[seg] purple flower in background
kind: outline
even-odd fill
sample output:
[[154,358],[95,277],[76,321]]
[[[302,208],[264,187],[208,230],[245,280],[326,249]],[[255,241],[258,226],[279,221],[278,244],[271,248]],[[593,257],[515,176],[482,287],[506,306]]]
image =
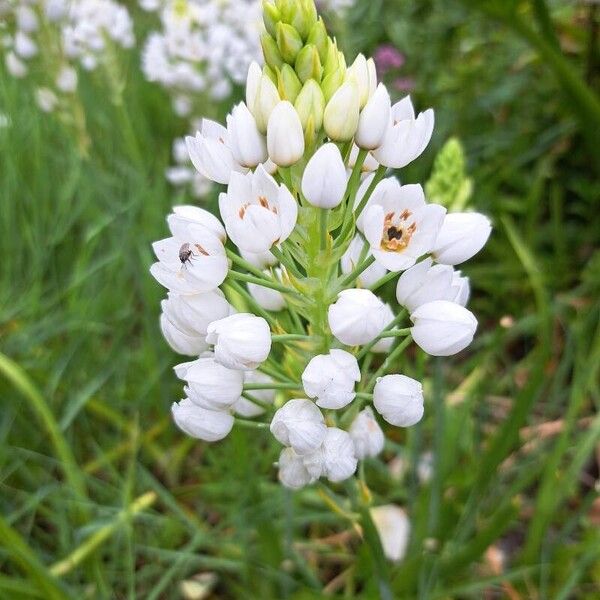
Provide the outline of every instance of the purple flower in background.
[[403,92],[408,92],[412,91],[415,87],[416,83],[414,78],[410,77],[400,77],[393,80],[393,87],[397,90]]
[[388,71],[401,68],[405,62],[405,57],[397,48],[390,44],[383,44],[377,48],[374,55],[374,59],[380,76],[385,75]]

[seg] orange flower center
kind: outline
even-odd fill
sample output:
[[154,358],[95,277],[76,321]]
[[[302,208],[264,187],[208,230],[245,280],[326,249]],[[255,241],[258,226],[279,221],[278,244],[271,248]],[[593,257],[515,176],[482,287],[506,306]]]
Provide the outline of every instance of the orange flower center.
[[395,212],[389,213],[385,216],[381,241],[381,249],[393,252],[402,252],[409,244],[411,239],[417,228],[415,222],[409,222],[412,212],[405,210],[397,217]]

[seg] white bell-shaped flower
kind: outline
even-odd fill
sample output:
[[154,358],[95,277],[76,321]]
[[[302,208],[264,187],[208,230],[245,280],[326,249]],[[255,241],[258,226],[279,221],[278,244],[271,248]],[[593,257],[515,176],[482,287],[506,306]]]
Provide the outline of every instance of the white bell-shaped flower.
[[239,399],[243,390],[244,376],[243,372],[227,368],[215,361],[214,356],[208,353],[194,361],[178,365],[174,368],[176,375],[187,383],[186,390],[190,399],[200,406],[213,410],[225,410],[231,408]]
[[188,356],[197,356],[209,348],[203,336],[181,329],[172,321],[163,304],[163,312],[160,317],[160,328],[163,336],[169,345],[176,353]]
[[253,168],[265,162],[268,157],[265,137],[259,131],[255,120],[245,103],[241,102],[233,108],[232,113],[227,118],[228,143],[234,158],[237,163],[244,167]]
[[301,187],[306,200],[312,205],[321,208],[329,209],[334,208],[340,204],[346,192],[347,180],[346,168],[339,149],[334,143],[327,143],[320,147],[310,159],[304,171]]
[[356,382],[360,381],[361,375],[357,360],[351,353],[338,349],[332,349],[329,354],[316,356],[309,362],[302,375],[302,381],[305,392],[309,398],[316,399],[316,404],[322,408],[339,409],[349,404],[355,397],[354,387]]
[[450,266],[446,265],[433,265],[432,258],[427,258],[410,268],[401,275],[398,281],[396,291],[396,297],[399,303],[404,306],[412,313],[420,306],[429,302],[437,300],[446,300],[464,306],[469,296],[469,278],[463,277]]
[[396,188],[394,193],[388,193],[371,198],[366,209],[363,224],[365,237],[370,244],[372,253],[377,261],[391,271],[401,271],[413,266],[418,258],[432,249],[442,223],[446,211],[441,205],[426,204],[422,186],[413,184],[401,186],[396,180],[392,180],[392,186]]
[[491,233],[491,222],[486,216],[479,213],[450,213],[445,217],[432,250],[433,255],[437,262],[449,265],[456,265],[470,259],[484,247]]
[[386,325],[387,312],[384,303],[368,289],[349,289],[341,292],[336,302],[329,307],[328,316],[329,325],[333,334],[341,343],[351,346],[365,344],[370,342],[379,335]]
[[395,505],[384,505],[371,508],[370,514],[379,535],[385,556],[391,561],[396,562],[402,561],[406,554],[410,537],[410,522],[406,513],[403,509]]
[[358,147],[368,150],[373,150],[379,147],[383,142],[391,122],[391,102],[389,94],[386,88],[383,84],[379,84],[374,94],[360,113],[358,128],[355,137],[355,142]]
[[239,313],[213,322],[208,326],[206,342],[214,347],[215,361],[231,369],[238,369],[244,371],[254,370],[268,357],[271,347],[271,334],[269,326],[265,319],[249,313]]
[[[233,409],[236,413],[243,417],[250,418],[256,417],[264,414],[265,410],[262,406],[244,397],[240,397],[238,401],[234,404]],[[246,371],[244,374],[244,384],[269,384],[273,382],[272,378],[265,374],[259,371]],[[252,397],[264,404],[273,404],[275,399],[275,389],[263,389],[261,390],[253,390],[249,392]]]
[[357,464],[357,458],[355,454],[353,441],[347,432],[335,427],[328,427],[321,446],[316,452],[306,458],[304,462],[308,470],[314,477],[320,468],[321,471],[320,476],[324,476],[332,482],[339,482],[349,478],[356,472]]
[[[249,292],[254,299],[263,309],[274,312],[281,311],[286,305],[286,301],[282,293],[276,290],[253,283],[248,283],[247,286]],[[278,279],[281,279],[281,269],[275,269],[274,272]]]
[[416,344],[427,353],[434,356],[448,356],[456,354],[468,346],[472,341],[477,328],[477,321],[474,315],[467,309],[455,303],[442,300],[437,300],[422,305],[413,312],[410,317],[414,324],[411,330],[412,336]]
[[401,427],[409,427],[420,421],[423,416],[424,410],[423,390],[421,383],[409,377],[398,374],[378,378],[373,395],[373,403],[375,408],[389,424]]
[[277,410],[272,420],[270,427],[271,432],[278,441],[287,446],[291,446],[299,455],[305,455],[313,452],[321,446],[327,430],[322,413],[314,403],[307,399],[293,399]]
[[226,437],[232,429],[234,422],[234,418],[228,413],[223,411],[206,409],[194,403],[190,399],[186,398],[178,403],[173,403],[171,410],[173,418],[177,426],[185,433],[195,438],[210,442],[216,442]]
[[401,168],[407,165],[421,155],[429,143],[433,132],[434,124],[434,110],[429,109],[415,117],[415,112],[410,97],[406,97],[392,107],[392,123],[385,135],[383,142],[373,153],[376,160],[384,166],[392,168]]
[[283,449],[280,455],[278,463],[279,468],[278,477],[280,482],[286,487],[296,490],[301,488],[315,481],[316,478],[312,477],[304,464],[303,457],[297,454],[292,447]]
[[349,429],[349,434],[354,445],[355,456],[360,460],[370,457],[374,457],[381,453],[384,447],[384,434],[381,428],[377,422],[370,407],[367,407],[358,414],[353,421]]
[[[351,273],[364,259],[371,255],[371,252],[368,244],[358,233],[353,239],[340,261],[342,273],[347,274]],[[360,274],[357,280],[357,284],[368,289],[387,273],[387,269],[376,261]]]
[[269,158],[277,165],[283,167],[288,167],[299,161],[303,156],[305,147],[304,134],[299,115],[292,104],[287,101],[280,101],[272,111],[268,119],[267,136],[267,145]]
[[339,142],[344,142],[352,140],[356,132],[358,126],[360,106],[360,94],[356,82],[353,80],[345,83],[336,91],[327,104],[324,113],[324,118],[323,123],[326,134],[332,141]]
[[227,193],[221,193],[219,200],[219,209],[229,237],[241,250],[255,254],[269,251],[273,245],[279,244],[289,237],[296,224],[298,209],[297,202],[285,185],[279,185],[260,165],[254,173],[244,175],[233,173]]

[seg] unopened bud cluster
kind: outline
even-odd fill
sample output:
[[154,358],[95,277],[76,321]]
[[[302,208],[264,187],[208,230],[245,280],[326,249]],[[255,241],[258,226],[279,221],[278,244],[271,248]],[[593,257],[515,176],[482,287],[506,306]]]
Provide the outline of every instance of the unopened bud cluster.
[[[424,417],[425,401],[422,384],[408,375],[412,369],[405,352],[413,342],[430,356],[450,356],[463,350],[472,342],[478,323],[466,306],[469,296],[469,280],[453,267],[473,257],[485,244],[492,228],[486,216],[471,212],[448,213],[444,206],[428,203],[421,185],[403,185],[387,172],[389,168],[402,168],[424,152],[433,132],[434,116],[431,109],[416,115],[410,97],[393,104],[384,85],[378,83],[373,62],[359,54],[350,67],[325,29],[311,0],[264,2],[265,30],[261,38],[266,66],[251,65],[247,76],[246,101],[234,106],[224,125],[204,119],[195,137],[186,138],[190,157],[197,170],[210,180],[227,186],[219,198],[220,219],[197,207],[180,206],[167,218],[171,236],[153,245],[157,260],[150,272],[170,292],[162,305],[161,329],[172,349],[195,359],[174,368],[185,384],[184,399],[171,407],[175,421],[188,434],[207,441],[223,440],[235,425],[267,428],[284,447],[278,460],[280,482],[291,488],[300,488],[322,478],[336,483],[354,475],[359,460],[379,455],[386,443],[381,423],[410,428]],[[377,293],[393,280],[396,288],[395,301],[387,304]]]

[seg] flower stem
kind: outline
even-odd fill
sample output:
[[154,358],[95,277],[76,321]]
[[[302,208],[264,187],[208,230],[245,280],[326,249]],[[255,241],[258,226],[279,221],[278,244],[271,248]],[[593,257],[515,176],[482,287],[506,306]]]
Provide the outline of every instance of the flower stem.
[[242,297],[245,302],[250,306],[253,312],[266,320],[272,328],[274,327],[276,322],[272,315],[271,315],[258,304],[248,291],[235,280],[229,281],[227,286],[232,291]]
[[259,277],[245,274],[230,270],[227,277],[230,278],[248,283],[253,283],[260,286],[265,287],[279,291],[283,293],[296,294],[295,291],[280,283],[266,277]]
[[412,336],[408,335],[388,356],[381,366],[379,368],[371,377],[368,387],[368,391],[372,392],[375,386],[377,378],[381,377],[410,344],[412,340]]
[[281,382],[270,382],[266,383],[252,383],[244,384],[244,391],[260,390],[281,389],[288,389],[299,390],[303,389],[301,385],[291,383]]
[[320,237],[320,248],[323,252],[327,247],[328,235],[328,210],[322,207],[319,211]]
[[239,425],[246,428],[255,429],[265,429],[269,428],[269,424],[261,422],[244,419],[235,417],[235,424]]
[[392,337],[404,337],[410,335],[411,329],[406,327],[405,329],[393,330],[383,332],[379,335],[377,339],[380,339]]
[[344,278],[340,282],[335,295],[348,286],[354,283],[357,278],[368,268],[376,261],[373,255],[369,255],[369,256]]
[[[386,327],[382,332],[383,333],[389,331],[395,327],[399,323],[403,320],[406,314],[406,310],[401,310],[398,314]],[[357,360],[359,360],[367,355],[380,339],[381,333],[378,337],[373,340],[368,344],[364,346],[357,356]]]
[[309,342],[315,340],[315,336],[310,336],[302,334],[276,334],[271,336],[272,341],[275,342],[301,341]]
[[292,272],[295,276],[299,278],[303,278],[303,275],[302,275],[291,257],[285,254],[281,249],[274,245],[271,249],[271,252],[288,271]]
[[374,292],[381,287],[398,276],[398,272],[391,271],[388,273],[373,284],[369,289]]
[[268,279],[264,272],[259,269],[243,258],[231,250],[227,248],[225,248],[226,254],[231,261],[257,277],[264,278]]

